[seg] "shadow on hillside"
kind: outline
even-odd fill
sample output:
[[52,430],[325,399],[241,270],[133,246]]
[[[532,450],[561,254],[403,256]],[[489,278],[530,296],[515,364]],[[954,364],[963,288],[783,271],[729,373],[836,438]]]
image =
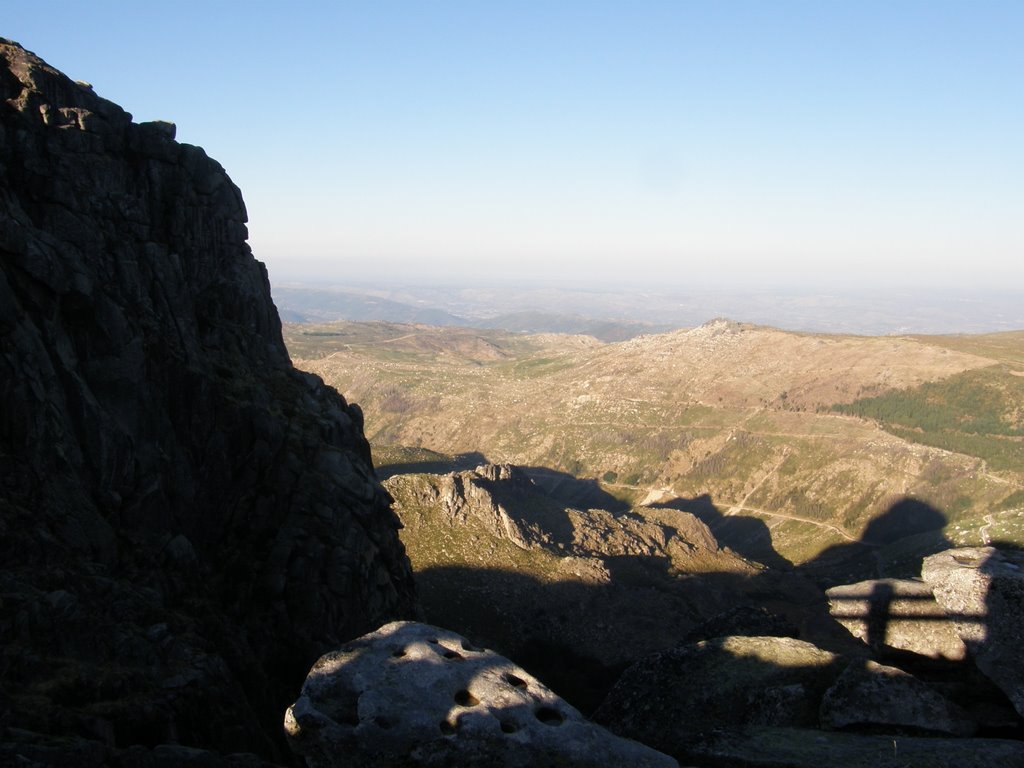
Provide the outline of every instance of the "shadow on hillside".
[[692,514],[707,525],[721,545],[725,546],[745,558],[759,562],[771,568],[789,571],[794,564],[774,550],[770,530],[764,522],[757,518],[739,515],[733,516],[725,516],[713,502],[708,493],[691,498],[680,498],[654,505],[655,508],[672,509]]
[[811,560],[797,566],[775,550],[770,529],[764,521],[751,515],[724,515],[708,494],[691,498],[679,498],[655,505],[657,509],[673,509],[693,514],[707,525],[720,543],[743,557],[774,569],[800,572],[820,584],[833,585],[858,580],[883,577],[912,578],[919,576],[922,558],[954,546],[942,532],[948,521],[944,514],[924,501],[911,497],[903,497],[869,522],[859,540],[828,547]]
[[801,571],[820,584],[835,585],[870,578],[914,578],[919,577],[923,558],[955,546],[942,532],[949,520],[942,512],[925,502],[912,497],[903,497],[869,522],[858,541],[826,548],[814,558],[800,566]]
[[393,476],[405,474],[443,474],[462,471],[471,470],[481,465],[490,463],[482,452],[468,452],[453,456],[450,460],[442,459],[390,464],[374,467],[378,480],[383,481]]
[[630,505],[605,491],[595,478],[580,478],[568,473],[545,467],[521,467],[522,471],[528,476],[541,491],[554,500],[573,508],[582,510],[599,509],[605,510],[615,515],[623,513],[630,509]]
[[[598,557],[608,577],[596,577],[593,571],[560,574],[557,581],[544,582],[525,574],[457,565],[431,568],[416,574],[427,619],[488,643],[525,666],[586,712],[598,703],[621,669],[650,651],[675,646],[703,622],[741,606],[764,608],[788,619],[793,634],[834,652],[866,655],[883,650],[893,596],[881,586],[872,594],[867,645],[856,639],[833,618],[823,590],[830,585],[886,577],[919,577],[923,557],[954,546],[941,534],[947,518],[935,508],[913,497],[899,500],[867,525],[861,540],[828,548],[810,562],[795,566],[772,549],[769,530],[762,520],[723,515],[707,495],[658,505],[694,515],[707,523],[722,543],[747,558],[771,567],[751,577],[735,573],[678,574],[667,555]],[[545,528],[557,540],[572,541],[562,516],[543,513],[522,496],[506,481],[494,481],[496,496],[515,520]],[[549,470],[533,468],[530,476],[569,490],[558,501],[563,502],[589,492],[592,483]],[[938,665],[903,655],[898,660],[934,670]]]

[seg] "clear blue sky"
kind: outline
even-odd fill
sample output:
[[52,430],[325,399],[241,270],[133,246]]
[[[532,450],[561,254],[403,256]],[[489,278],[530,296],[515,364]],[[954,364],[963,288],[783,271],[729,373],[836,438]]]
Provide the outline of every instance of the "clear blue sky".
[[143,119],[176,121],[179,140],[201,145],[229,171],[248,203],[252,247],[276,280],[457,276],[509,275],[618,281],[820,284],[843,282],[1024,288],[1024,1],[757,1],[389,2],[56,2],[6,2],[0,13],[0,32]]

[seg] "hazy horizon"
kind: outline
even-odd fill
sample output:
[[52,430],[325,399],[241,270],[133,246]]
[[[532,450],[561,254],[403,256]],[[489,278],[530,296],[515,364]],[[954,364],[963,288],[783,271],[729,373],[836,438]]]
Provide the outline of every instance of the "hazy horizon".
[[442,279],[431,280],[358,280],[332,281],[272,280],[272,295],[285,321],[322,322],[337,320],[377,320],[445,325],[521,328],[489,322],[523,313],[550,314],[534,331],[560,331],[568,318],[659,326],[648,332],[696,326],[719,317],[800,332],[876,335],[986,333],[1024,330],[1024,290],[980,291],[947,289],[921,292],[887,285],[871,290],[845,285],[832,290],[793,287],[759,286],[742,289],[730,285],[694,284],[685,285],[647,284],[630,285],[567,281]]
[[926,292],[1024,287],[1024,20],[1024,4],[1007,1],[886,3],[731,2],[391,3],[309,2],[261,6],[187,1],[169,5],[38,1],[6,8],[1,32],[143,120],[175,121],[179,140],[200,145],[223,164],[242,191],[250,214],[250,244],[277,283],[299,274],[310,280],[484,279],[584,280],[621,284],[693,284],[826,291],[876,284]]

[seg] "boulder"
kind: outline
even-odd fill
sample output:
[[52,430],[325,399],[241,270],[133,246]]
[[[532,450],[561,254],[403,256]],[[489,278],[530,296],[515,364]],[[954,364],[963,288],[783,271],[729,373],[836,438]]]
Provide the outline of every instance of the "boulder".
[[460,635],[425,624],[396,621],[320,658],[310,671],[298,700],[287,710],[284,727],[294,750],[305,757],[310,768],[365,768],[410,766],[577,766],[581,767],[674,766],[676,761],[640,744],[619,738],[586,719],[527,672],[497,653],[474,646]]
[[796,637],[800,634],[798,628],[787,618],[772,613],[763,607],[741,605],[721,613],[702,623],[689,632],[684,639],[689,644],[712,638],[730,636],[757,636]]
[[826,591],[831,615],[853,635],[868,645],[878,654],[890,650],[905,651],[936,659],[961,660],[965,657],[966,648],[942,607],[938,605],[928,584],[921,581],[905,579],[880,579],[833,587]]
[[701,735],[690,742],[685,755],[679,757],[695,765],[719,768],[819,768],[839,765],[843,768],[912,768],[1024,768],[1024,750],[1020,741],[1004,739],[961,739],[859,734],[819,731],[806,729],[752,726],[743,728],[723,729]]
[[1008,697],[1020,715],[1024,716],[1024,666],[1020,661],[1024,653],[1024,551],[983,547],[951,549],[925,558],[921,575],[931,588],[937,601],[946,612],[977,665]]
[[820,700],[845,665],[843,658],[791,637],[722,637],[654,654],[629,667],[594,714],[594,719],[624,737],[636,739],[672,755],[686,754],[685,744],[697,734],[719,728],[751,724],[814,727],[818,724]]
[[975,724],[961,708],[949,701],[926,683],[899,669],[869,661],[856,660],[847,667],[823,697],[820,710],[822,727],[833,729],[875,729],[885,731],[907,731],[915,733],[935,732],[955,736],[970,736],[976,729]]

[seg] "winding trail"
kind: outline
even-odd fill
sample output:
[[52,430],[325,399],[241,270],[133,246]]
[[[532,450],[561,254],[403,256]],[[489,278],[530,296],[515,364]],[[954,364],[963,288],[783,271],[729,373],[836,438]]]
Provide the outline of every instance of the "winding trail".
[[772,512],[765,510],[747,506],[741,503],[730,508],[727,514],[730,516],[738,512],[745,512],[772,517],[781,518],[813,525],[831,530],[838,534],[847,541],[851,542],[865,544],[867,546],[874,546],[867,542],[863,542],[843,529],[832,524],[820,521],[780,512]]
[[979,533],[985,546],[991,544],[988,530],[995,522],[993,513],[984,515],[985,524],[979,528]]
[[783,449],[782,454],[779,460],[751,489],[737,504],[731,505],[724,516],[731,516],[741,511],[751,509],[745,504],[758,489],[769,479],[777,475],[778,471],[788,457],[789,453],[788,447]]

